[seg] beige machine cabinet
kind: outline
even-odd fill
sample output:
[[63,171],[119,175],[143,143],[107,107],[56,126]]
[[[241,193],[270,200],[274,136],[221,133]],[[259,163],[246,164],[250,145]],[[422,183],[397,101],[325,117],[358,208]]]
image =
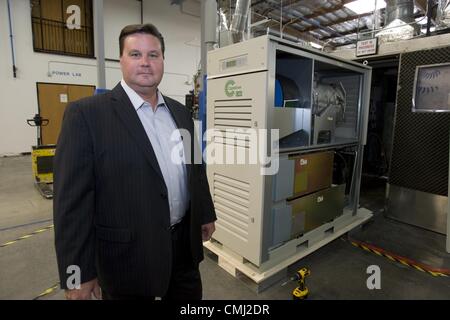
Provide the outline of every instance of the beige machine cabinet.
[[[257,129],[259,124],[264,125],[266,121],[265,113],[256,111],[265,103],[267,72],[259,72],[255,74],[244,74],[229,78],[219,78],[209,82],[208,90],[212,92],[213,100],[208,100],[208,104],[213,108],[208,110],[208,128],[215,128],[210,132],[213,136],[207,148],[213,147],[217,150],[223,150],[224,157],[221,159],[217,156],[220,152],[216,152],[216,164],[208,162],[209,181],[218,218],[215,235],[219,239],[227,239],[227,245],[252,261],[260,261],[260,253],[258,249],[260,245],[263,225],[263,218],[259,213],[264,211],[264,176],[260,172],[261,168],[259,163],[249,164],[237,164],[237,155],[245,155],[245,158],[250,160],[250,154],[257,154],[258,144],[251,143],[252,136],[249,130]],[[243,93],[238,97],[227,97],[225,88],[229,87],[231,82]],[[236,164],[227,164],[226,157],[233,153],[236,155]],[[233,135],[236,136],[236,140],[228,133],[230,129],[236,129]],[[237,142],[237,146],[233,147],[235,141]]]
[[[370,87],[371,69],[357,63],[336,59],[314,49],[301,47],[294,43],[269,36],[262,36],[208,52],[207,109],[207,142],[206,146],[207,174],[218,219],[212,243],[217,243],[234,256],[261,268],[292,254],[300,237],[311,235],[310,242],[323,237],[314,234],[324,223],[337,230],[354,224],[358,209],[362,153],[366,128]],[[335,148],[350,147],[356,155],[351,191],[344,197],[345,186],[332,185],[333,163]],[[267,155],[273,155],[272,162],[267,162]],[[268,134],[275,128],[278,134]],[[302,205],[307,209],[303,214]],[[305,168],[299,166],[308,163]]]

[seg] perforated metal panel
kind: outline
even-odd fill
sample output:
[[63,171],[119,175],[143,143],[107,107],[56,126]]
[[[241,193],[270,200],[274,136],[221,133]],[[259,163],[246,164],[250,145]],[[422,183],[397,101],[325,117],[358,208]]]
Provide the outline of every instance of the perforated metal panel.
[[450,47],[435,49],[406,53],[401,55],[400,72],[397,94],[397,102],[393,140],[393,149],[390,170],[390,184],[439,195],[447,196],[448,188],[449,135],[450,119],[450,113],[412,113],[412,104],[413,85],[416,66],[450,62]]

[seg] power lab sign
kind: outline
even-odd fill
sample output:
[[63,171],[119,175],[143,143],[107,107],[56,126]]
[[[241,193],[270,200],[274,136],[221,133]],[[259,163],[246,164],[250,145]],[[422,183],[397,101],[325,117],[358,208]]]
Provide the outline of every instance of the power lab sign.
[[377,38],[373,38],[371,39],[358,41],[357,43],[356,50],[356,55],[357,57],[362,56],[376,54],[377,52]]

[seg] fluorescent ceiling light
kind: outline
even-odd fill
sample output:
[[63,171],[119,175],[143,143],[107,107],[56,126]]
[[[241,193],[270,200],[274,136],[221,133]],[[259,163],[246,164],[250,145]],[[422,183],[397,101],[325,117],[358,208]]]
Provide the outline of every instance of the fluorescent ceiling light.
[[361,14],[368,13],[374,11],[375,7],[375,1],[376,3],[376,10],[378,10],[386,7],[386,2],[383,0],[357,0],[343,5],[357,14]]
[[310,46],[314,47],[315,48],[319,49],[323,48],[323,46],[314,42],[309,42]]

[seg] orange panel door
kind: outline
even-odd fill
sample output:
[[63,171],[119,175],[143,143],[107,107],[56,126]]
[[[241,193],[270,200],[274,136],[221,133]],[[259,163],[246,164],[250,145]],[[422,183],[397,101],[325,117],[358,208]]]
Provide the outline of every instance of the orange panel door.
[[49,119],[48,125],[41,128],[41,132],[42,144],[56,144],[61,127],[63,115],[66,107],[68,103],[84,97],[93,95],[95,87],[93,86],[57,84],[37,83],[38,93],[39,112],[42,118]]

